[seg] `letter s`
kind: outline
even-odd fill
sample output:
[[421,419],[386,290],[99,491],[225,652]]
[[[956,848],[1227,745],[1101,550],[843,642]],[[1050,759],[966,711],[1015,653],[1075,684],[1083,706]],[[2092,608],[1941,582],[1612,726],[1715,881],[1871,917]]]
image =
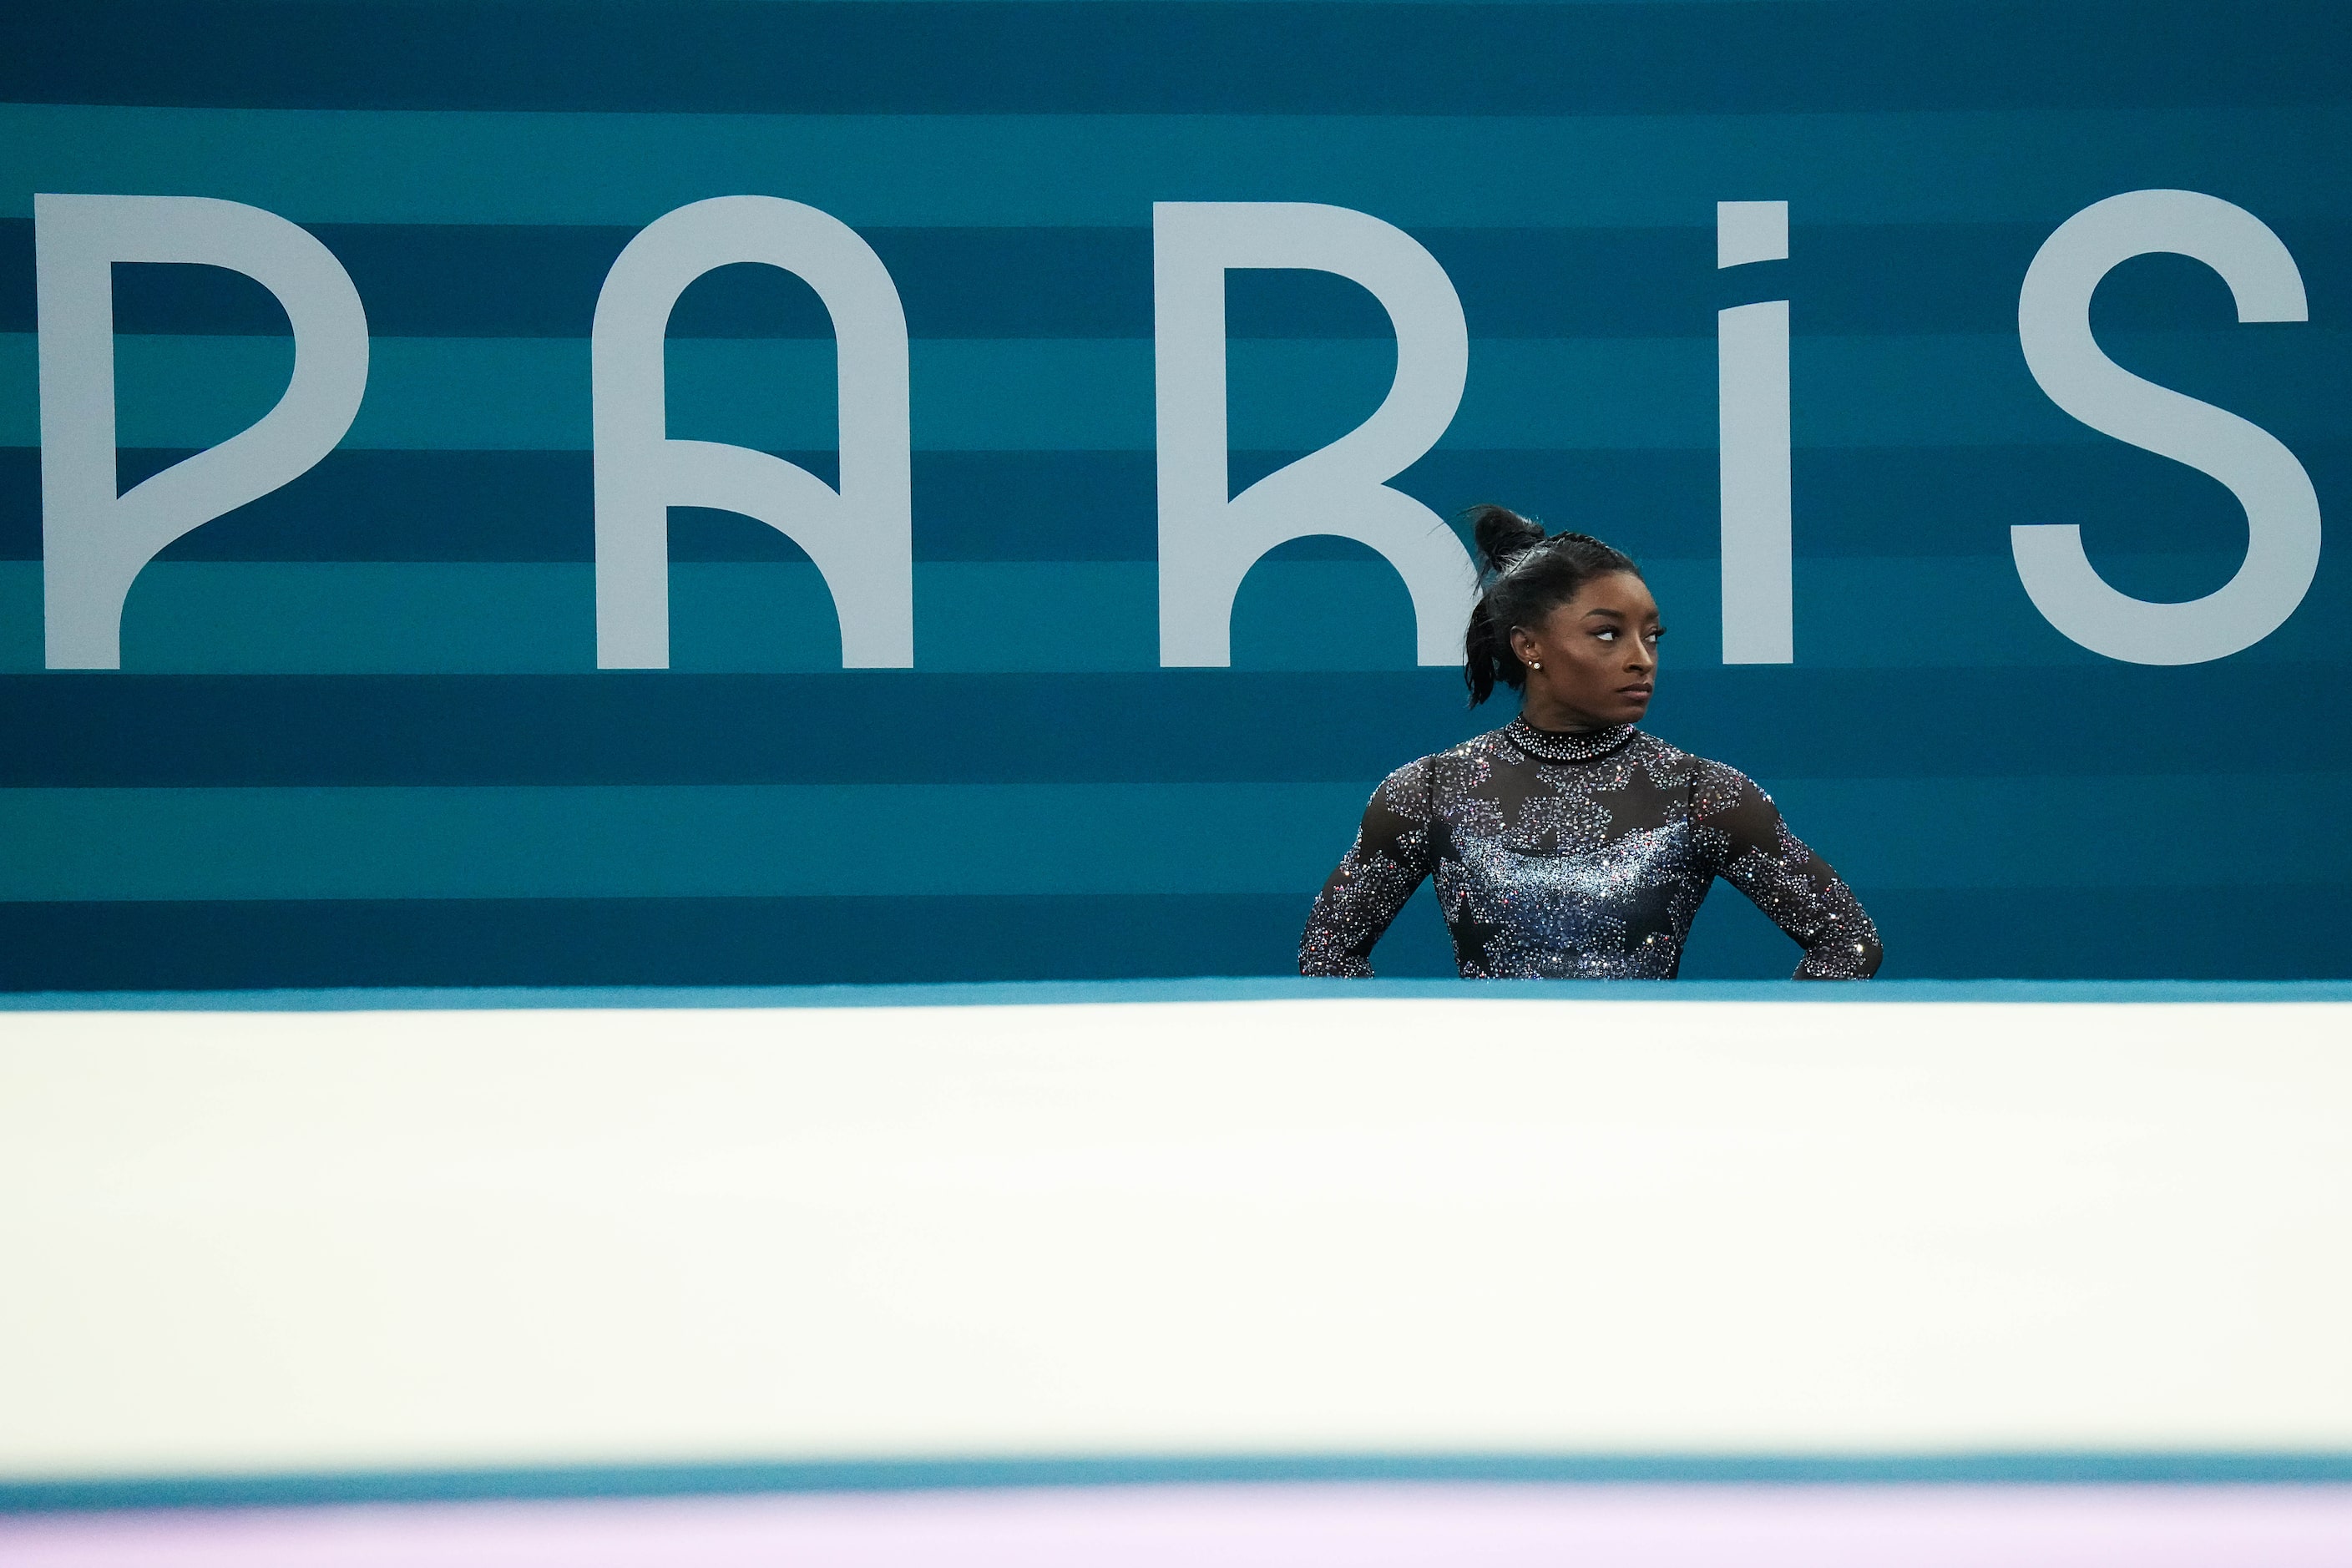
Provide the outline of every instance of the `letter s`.
[[2219,659],[2261,641],[2294,614],[2313,579],[2321,551],[2321,520],[2314,487],[2295,457],[2272,435],[2240,416],[2131,374],[2105,357],[2090,331],[2089,306],[2096,285],[2116,265],[2138,255],[2163,251],[2189,256],[2210,266],[2231,286],[2241,322],[2307,321],[2305,293],[2294,258],[2273,231],[2244,210],[2210,195],[2154,188],[2115,195],[2076,213],[2045,241],[2028,269],[2018,303],[2020,337],[2028,367],[2043,392],[2065,412],[2092,428],[2200,470],[2225,485],[2246,510],[2248,551],[2232,580],[2210,595],[2184,603],[2150,603],[2119,593],[2100,578],[2084,553],[2076,524],[2013,526],[2012,551],[2022,584],[2041,613],[2067,637],[2108,658],[2144,665],[2180,665]]

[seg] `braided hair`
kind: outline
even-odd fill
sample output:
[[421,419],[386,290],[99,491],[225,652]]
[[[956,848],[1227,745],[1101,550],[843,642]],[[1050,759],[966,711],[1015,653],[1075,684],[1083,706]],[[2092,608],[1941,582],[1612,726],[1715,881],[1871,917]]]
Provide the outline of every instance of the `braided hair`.
[[1472,526],[1482,573],[1482,590],[1465,631],[1464,676],[1473,708],[1487,700],[1498,683],[1516,690],[1523,687],[1528,674],[1509,642],[1513,628],[1536,626],[1595,578],[1617,573],[1642,575],[1632,558],[1591,535],[1570,531],[1548,535],[1541,524],[1498,505],[1479,505],[1463,514]]

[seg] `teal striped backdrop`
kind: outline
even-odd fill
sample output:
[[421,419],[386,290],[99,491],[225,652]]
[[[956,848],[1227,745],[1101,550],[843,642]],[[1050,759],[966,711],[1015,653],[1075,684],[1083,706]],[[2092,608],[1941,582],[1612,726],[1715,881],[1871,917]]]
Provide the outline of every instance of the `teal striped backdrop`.
[[[1367,549],[1335,540],[1286,545],[1252,572],[1235,608],[1233,670],[1158,668],[1150,210],[1154,200],[1318,201],[1361,209],[1412,233],[1453,278],[1472,332],[1468,392],[1444,440],[1396,484],[1443,512],[1493,499],[1614,539],[1643,559],[1674,632],[1651,730],[1759,776],[1880,918],[1892,975],[2287,978],[2350,975],[2347,577],[2332,550],[2295,616],[2244,653],[2179,668],[2118,664],[2071,643],[2036,613],[2009,556],[2012,523],[2075,521],[2105,578],[2142,598],[2193,598],[2225,581],[2246,547],[2243,512],[2212,479],[2079,426],[2041,394],[2017,343],[2018,286],[2042,239],[2090,202],[2147,186],[2207,192],[2269,224],[2302,268],[2309,322],[2240,326],[2221,278],[2184,257],[2143,256],[2111,274],[2093,307],[2101,345],[2126,367],[2252,419],[2295,451],[2331,523],[2352,479],[2352,30],[2334,5],[1842,3],[1453,5],[848,0],[835,4],[26,3],[0,20],[0,975],[7,989],[870,982],[1278,973],[1370,785],[1391,766],[1507,716],[1465,712],[1452,672],[1416,668],[1403,584]],[[857,228],[891,270],[912,332],[916,668],[846,673],[824,584],[782,534],[727,513],[673,513],[673,670],[595,670],[587,331],[606,268],[636,229],[687,201],[751,192],[809,202]],[[366,401],[339,450],[293,484],[183,537],[138,577],[123,620],[121,672],[43,670],[33,193],[210,195],[259,205],[310,228],[353,278],[373,333]],[[292,361],[283,314],[257,283],[212,268],[116,268],[123,482],[242,429],[276,401]],[[1717,642],[1716,311],[1791,300],[1796,663],[1724,667]],[[760,447],[832,476],[834,345],[815,295],[776,269],[727,267],[690,287],[670,326],[670,435]],[[1381,308],[1333,275],[1236,271],[1229,282],[1235,484],[1340,437],[1378,404],[1396,360]],[[1795,950],[1730,892],[1703,913],[1685,973],[1783,973]],[[1715,203],[1787,199],[1790,259],[1717,271]],[[1377,955],[1385,973],[1450,973],[1443,931],[1423,901]]]

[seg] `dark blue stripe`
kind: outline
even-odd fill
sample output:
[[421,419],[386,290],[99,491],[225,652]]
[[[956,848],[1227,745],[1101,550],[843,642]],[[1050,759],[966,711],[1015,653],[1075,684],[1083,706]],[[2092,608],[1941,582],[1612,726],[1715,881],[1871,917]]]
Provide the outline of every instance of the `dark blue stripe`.
[[0,26],[0,99],[20,101],[247,107],[924,113],[1081,112],[1525,114],[2271,104],[2341,100],[2347,90],[2347,34],[2334,5],[2175,0],[1990,5],[1972,3],[1576,5],[1457,5],[728,3],[635,6],[415,0],[325,5],[289,0],[180,4],[115,0],[22,0]]
[[[881,984],[1296,973],[1297,940],[1315,889],[1286,896],[1006,896],[767,899],[465,900],[0,904],[0,990],[22,993],[447,987],[702,986]],[[2314,980],[2352,978],[2352,953],[2339,938],[2352,911],[2352,887],[2319,886],[2000,890],[1858,889],[1886,941],[1888,979]],[[1788,976],[1798,950],[1733,891],[1718,886],[1701,912],[1684,966],[1690,980],[1770,980]],[[1446,937],[1425,892],[1401,916],[1372,961],[1389,977],[1451,977]]]
[[369,1471],[47,1479],[0,1483],[0,1512],[17,1514],[132,1509],[318,1506],[336,1504],[1100,1486],[1415,1482],[1615,1485],[2305,1486],[2352,1482],[2352,1453],[2239,1449],[1854,1454],[1559,1454],[1495,1452],[1264,1455],[1117,1455]]
[[[2117,442],[2070,446],[1800,449],[1793,456],[1798,557],[2005,556],[2011,523],[2076,521],[2099,557],[2242,550],[2244,516],[2228,491],[2192,469]],[[591,457],[586,452],[340,451],[283,489],[182,537],[161,558],[180,561],[587,561],[593,558]],[[1148,452],[917,453],[913,456],[916,558],[927,561],[1152,561],[1157,555],[1155,458]],[[1395,484],[1446,515],[1478,500],[1501,500],[1550,522],[1601,534],[1644,559],[1708,559],[1717,552],[1717,454],[1704,450],[1486,452],[1439,449],[1412,467]],[[730,514],[680,509],[672,514],[671,554],[679,561],[799,559],[799,550],[773,529]],[[0,561],[40,559],[38,452],[0,447]],[[2330,516],[2352,500],[2352,444],[2295,443]],[[120,463],[125,487],[187,454],[130,449]],[[1234,481],[1245,484],[1297,454],[1234,453]],[[832,452],[785,454],[830,481],[836,471]],[[1288,556],[1348,554],[1349,547],[1304,542],[1285,548]]]
[[[1315,889],[1291,896],[983,896],[884,898],[403,900],[0,904],[0,991],[273,989],[351,986],[744,985],[987,981],[1011,977],[1072,979],[1295,973],[1297,940]],[[1432,916],[1413,947],[1443,949]],[[1451,973],[1423,962],[1414,973]]]
[[192,678],[53,674],[0,678],[0,782],[8,784],[904,782],[942,783],[1364,780],[1498,721],[1466,713],[1453,672],[1409,670],[1361,678],[1229,671],[1173,671],[1103,676],[951,676],[862,671],[804,678],[610,672],[575,677]]
[[[1815,226],[1796,207],[1789,261],[1718,271],[1712,228],[1416,229],[1454,283],[1475,338],[1711,336],[1717,308],[1758,299],[1788,297],[1801,334],[2013,331],[2018,288],[2032,255],[2064,212],[2037,225]],[[604,275],[634,229],[580,226],[312,225],[350,272],[378,336],[585,337]],[[916,338],[1149,338],[1152,333],[1150,231],[1141,228],[864,229],[891,272]],[[224,269],[184,266],[123,266],[116,271],[116,327],[124,333],[283,334],[284,314],[257,282]],[[1327,273],[1268,268],[1235,271],[1228,280],[1228,331],[1237,339],[1388,337],[1387,318],[1366,292]],[[670,320],[673,336],[819,338],[832,331],[814,291],[774,268],[721,268],[688,289]],[[2178,257],[2147,257],[2120,267],[2099,291],[2094,324],[2107,333],[2219,324],[2235,320],[2225,284],[2203,265]],[[2304,271],[2316,321],[2340,323],[2352,292],[2352,229],[2341,224],[2266,214]],[[0,331],[32,331],[36,310],[30,219],[0,220]]]
[[[739,676],[618,671],[552,676],[153,676],[60,672],[0,677],[0,787],[593,784],[1372,782],[1406,761],[1507,720],[1507,705],[1465,712],[1457,675],[1436,668],[1334,674],[1211,669],[1066,675],[945,675],[887,672]],[[2352,726],[2319,716],[2342,710],[2338,668],[2226,661],[2172,669],[2105,663],[2033,669],[1701,668],[1674,672],[1647,727],[1677,744],[1771,779],[2244,773],[2352,770]]]
[[[1857,888],[1885,943],[1885,979],[2140,980],[2303,980],[2352,977],[2352,957],[2341,937],[2352,917],[2352,885],[1990,889]],[[1718,884],[1704,907],[1686,950],[1683,973],[1693,980],[1749,978],[1787,973],[1797,956],[1790,940],[1733,890]],[[1938,825],[1919,822],[1912,831],[1933,836]]]

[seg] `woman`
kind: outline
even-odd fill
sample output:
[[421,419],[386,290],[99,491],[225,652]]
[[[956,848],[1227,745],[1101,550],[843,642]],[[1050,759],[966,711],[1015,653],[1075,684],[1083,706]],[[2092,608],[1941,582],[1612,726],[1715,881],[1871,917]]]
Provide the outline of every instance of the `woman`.
[[1685,752],[1635,728],[1652,699],[1661,633],[1656,605],[1632,560],[1588,534],[1556,534],[1499,506],[1473,509],[1478,550],[1489,574],[1465,635],[1465,676],[1475,707],[1500,682],[1524,693],[1521,713],[1507,725],[1397,770],[1374,793],[1355,843],[1318,899],[1300,946],[1302,974],[1369,976],[1370,950],[1422,879],[1433,875],[1464,978],[1672,978],[1692,921],[1716,876],[1729,881],[1805,948],[1797,979],[1864,979],[1876,972],[1882,952],[1874,925],[1843,881],[1787,828],[1770,800],[1739,772]]

